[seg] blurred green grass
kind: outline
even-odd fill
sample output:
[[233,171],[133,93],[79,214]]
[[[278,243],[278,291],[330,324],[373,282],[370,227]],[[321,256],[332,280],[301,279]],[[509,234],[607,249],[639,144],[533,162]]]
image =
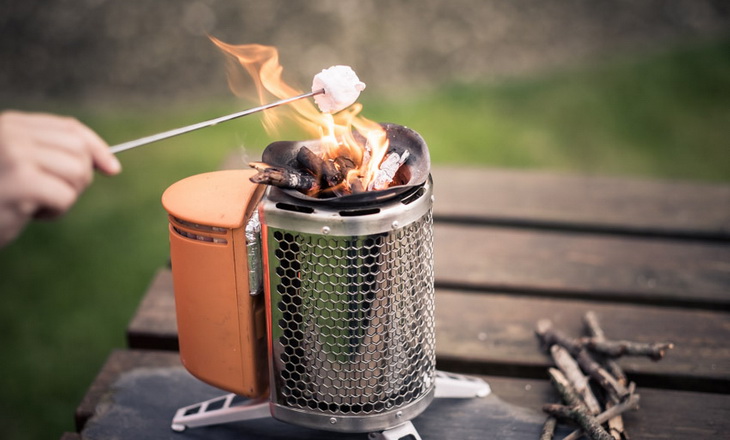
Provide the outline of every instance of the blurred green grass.
[[[158,200],[166,187],[180,179],[193,174],[215,170],[230,152],[242,155],[242,163],[258,157],[262,148],[274,139],[263,132],[258,117],[253,116],[120,154],[125,172],[114,178],[99,177],[68,215],[56,222],[30,224],[20,239],[0,252],[0,326],[4,350],[0,367],[0,419],[6,439],[58,438],[63,430],[73,431],[73,411],[112,348],[125,346],[124,330],[154,272],[168,260],[166,216]],[[433,162],[588,173],[729,182],[728,131],[730,124],[730,39],[638,59],[613,60],[594,66],[498,83],[452,84],[436,89],[392,97],[363,95],[365,117],[406,125],[420,132],[429,144]],[[171,108],[156,104],[146,108],[93,109],[79,105],[50,104],[43,110],[76,115],[112,144],[235,111],[241,104],[224,97],[218,102],[177,104]]]

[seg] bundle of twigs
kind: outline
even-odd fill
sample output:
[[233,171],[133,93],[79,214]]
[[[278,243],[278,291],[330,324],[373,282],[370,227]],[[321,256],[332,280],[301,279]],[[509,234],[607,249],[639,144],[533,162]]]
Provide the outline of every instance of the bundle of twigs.
[[583,319],[588,337],[571,338],[555,328],[550,320],[542,320],[537,323],[536,333],[545,349],[551,354],[557,368],[550,368],[549,373],[552,382],[562,399],[563,404],[547,404],[542,407],[548,415],[539,440],[552,440],[557,422],[567,422],[579,428],[567,436],[563,440],[575,440],[584,436],[594,440],[628,440],[628,435],[623,425],[622,412],[638,409],[639,399],[634,382],[630,383],[616,360],[622,356],[646,356],[655,361],[661,360],[668,350],[673,348],[673,343],[644,343],[632,341],[613,341],[607,339],[594,312],[588,311]]

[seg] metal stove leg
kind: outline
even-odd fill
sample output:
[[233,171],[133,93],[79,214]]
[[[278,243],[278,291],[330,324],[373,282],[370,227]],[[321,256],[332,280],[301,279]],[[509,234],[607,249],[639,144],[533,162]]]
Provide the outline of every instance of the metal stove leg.
[[228,394],[223,396],[178,409],[173,419],[171,427],[174,431],[181,432],[188,428],[200,427],[224,423],[270,417],[269,402],[268,397],[257,399],[248,399],[240,403],[234,401],[236,394]]
[[385,430],[381,432],[371,432],[368,436],[368,440],[422,440],[416,429],[410,421],[396,427]]
[[491,390],[487,382],[479,378],[457,374],[449,373],[441,371],[436,371],[435,378],[435,398],[465,398],[484,397],[490,394]]
[[[436,371],[435,376],[435,398],[467,398],[484,397],[492,392],[487,382],[479,378],[440,371]],[[410,421],[406,423],[390,429],[380,432],[371,432],[368,437],[369,440],[421,440],[420,436]]]

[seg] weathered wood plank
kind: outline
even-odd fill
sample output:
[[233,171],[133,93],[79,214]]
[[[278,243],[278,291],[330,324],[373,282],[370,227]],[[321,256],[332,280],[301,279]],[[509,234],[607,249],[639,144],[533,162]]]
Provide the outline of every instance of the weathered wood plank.
[[166,367],[180,365],[179,356],[176,352],[162,352],[146,350],[115,350],[110,355],[83,397],[75,412],[76,428],[80,433],[86,423],[94,414],[99,404],[110,391],[110,387],[119,377],[123,373],[137,367]]
[[439,220],[546,227],[669,236],[723,239],[730,239],[730,185],[571,175],[563,175],[548,172],[438,166],[433,168],[435,203],[435,217]]
[[171,269],[159,269],[146,293],[143,297],[126,330],[127,343],[130,348],[141,349],[166,350],[179,350],[177,335],[177,327],[175,315],[175,303]]
[[624,358],[620,363],[626,371],[639,385],[678,389],[730,393],[730,319],[726,313],[705,311],[615,304],[557,299],[545,299],[504,295],[483,295],[441,290],[437,292],[436,317],[437,354],[440,368],[456,369],[485,374],[498,374],[544,378],[551,359],[541,352],[534,332],[536,321],[545,318],[551,319],[555,326],[574,336],[583,336],[582,318],[586,311],[592,310],[597,313],[607,336],[612,339],[628,339],[647,342],[671,341],[676,345],[662,361],[655,362],[642,358]]
[[612,301],[635,302],[730,310],[730,245],[632,237],[621,237],[474,226],[439,224],[435,226],[435,264],[436,282],[441,286],[553,296],[567,296]]
[[[542,377],[548,365],[548,358],[540,352],[533,332],[536,320],[549,317],[559,326],[572,334],[580,335],[582,315],[589,309],[595,310],[601,317],[608,336],[617,339],[636,339],[644,341],[670,340],[678,346],[664,361],[656,363],[643,359],[633,359],[622,362],[627,371],[646,385],[683,389],[698,387],[710,391],[730,392],[730,348],[726,342],[730,337],[730,319],[726,313],[705,311],[616,304],[565,299],[550,299],[509,295],[467,293],[438,289],[436,315],[437,355],[441,364],[464,371],[517,376]],[[170,271],[161,269],[128,328],[128,340],[140,342],[141,347],[174,350],[177,346],[177,336]]]
[[[103,392],[85,400],[99,405],[96,417],[82,430],[82,439],[97,440],[106,432],[113,432],[118,439],[172,439],[202,436],[225,439],[347,438],[358,439],[363,435],[345,435],[312,430],[275,422],[269,419],[190,430],[181,434],[169,430],[170,419],[177,407],[218,395],[218,391],[199,383],[189,375],[181,374],[179,361],[169,353],[118,351],[111,356],[103,368],[92,388]],[[424,439],[476,439],[487,438],[534,439],[539,431],[539,423],[544,417],[540,412],[541,404],[557,400],[546,380],[512,379],[486,376],[494,392],[488,398],[460,400],[451,399],[435,400],[426,412],[413,421]],[[719,438],[730,428],[730,420],[725,416],[730,403],[730,396],[724,395],[639,388],[642,399],[641,410],[625,415],[626,425],[633,438],[674,439]]]

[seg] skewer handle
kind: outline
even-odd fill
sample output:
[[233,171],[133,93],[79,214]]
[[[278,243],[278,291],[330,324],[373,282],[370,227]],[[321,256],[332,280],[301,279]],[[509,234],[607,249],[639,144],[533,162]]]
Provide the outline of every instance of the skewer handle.
[[272,108],[301,99],[324,93],[325,89],[315,91],[285,99],[253,108],[190,125],[134,140],[123,143],[110,147],[110,151],[115,154],[124,151],[144,145],[173,137],[203,128],[213,126],[228,121]]

